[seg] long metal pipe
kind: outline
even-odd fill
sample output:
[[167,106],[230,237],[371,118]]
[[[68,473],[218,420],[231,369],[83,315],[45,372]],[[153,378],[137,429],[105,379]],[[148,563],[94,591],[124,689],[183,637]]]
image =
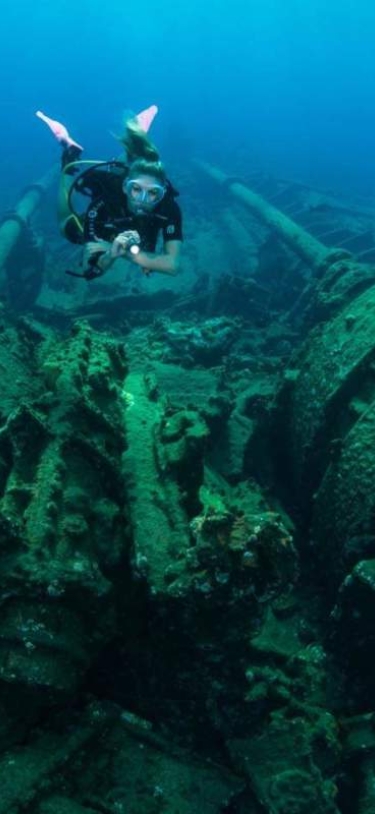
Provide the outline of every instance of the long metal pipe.
[[28,225],[28,221],[39,205],[44,194],[51,185],[57,174],[58,170],[57,166],[52,168],[40,179],[35,183],[27,187],[14,210],[6,214],[0,226],[0,269],[4,267],[10,253],[17,242],[24,227]]
[[221,186],[229,190],[231,194],[251,212],[253,216],[278,234],[281,240],[286,244],[306,263],[315,269],[319,269],[323,265],[328,264],[331,257],[333,262],[338,259],[338,255],[348,257],[349,253],[327,247],[259,195],[253,192],[244,184],[237,179],[233,179],[214,166],[197,159],[194,163],[207,175]]

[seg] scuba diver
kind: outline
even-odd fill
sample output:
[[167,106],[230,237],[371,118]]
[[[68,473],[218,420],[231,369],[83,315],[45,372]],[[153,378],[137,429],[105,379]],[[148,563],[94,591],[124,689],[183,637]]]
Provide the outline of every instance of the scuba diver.
[[[121,257],[138,266],[145,275],[156,272],[172,275],[178,270],[182,243],[182,221],[181,210],[175,200],[178,193],[167,178],[157,150],[148,137],[148,132],[158,108],[154,105],[126,121],[124,134],[121,139],[125,152],[126,160],[99,161],[82,161],[80,157],[83,147],[72,139],[65,126],[39,111],[35,114],[46,123],[63,148],[62,169],[59,198],[59,217],[62,234],[70,241],[84,246],[83,274],[68,270],[68,274],[91,280],[101,276]],[[89,202],[79,214],[74,203],[77,198],[80,202],[89,197]],[[157,242],[160,234],[163,241],[163,251],[157,252]]]

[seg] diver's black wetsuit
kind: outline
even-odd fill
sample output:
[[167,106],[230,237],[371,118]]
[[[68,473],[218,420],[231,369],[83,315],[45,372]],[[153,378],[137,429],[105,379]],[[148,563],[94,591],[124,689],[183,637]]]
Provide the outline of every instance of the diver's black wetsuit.
[[139,233],[141,241],[140,245],[142,250],[148,252],[155,252],[158,235],[162,235],[164,243],[173,240],[182,241],[182,222],[181,211],[175,200],[177,193],[167,181],[167,191],[161,202],[156,205],[152,212],[145,215],[134,215],[128,210],[127,198],[122,189],[126,171],[125,167],[123,171],[105,171],[99,170],[90,173],[84,181],[84,194],[92,198],[85,214],[81,216],[83,232],[73,228],[67,228],[66,237],[74,243],[84,243],[98,239],[112,241],[120,232],[128,230],[135,230]]

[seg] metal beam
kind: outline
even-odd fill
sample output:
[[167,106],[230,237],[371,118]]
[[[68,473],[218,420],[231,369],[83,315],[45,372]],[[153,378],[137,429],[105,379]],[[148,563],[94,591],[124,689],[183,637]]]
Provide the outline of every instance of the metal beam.
[[287,216],[267,202],[264,198],[252,191],[244,184],[240,180],[231,178],[217,168],[203,161],[195,161],[196,166],[201,170],[211,179],[227,190],[259,220],[278,235],[280,239],[308,265],[317,271],[340,258],[347,258],[351,256],[348,252],[327,247]]
[[54,167],[35,183],[26,188],[15,209],[5,215],[0,226],[0,269],[3,268],[13,248],[17,242],[24,228],[27,227],[30,218],[38,207],[43,196],[57,175],[58,167]]

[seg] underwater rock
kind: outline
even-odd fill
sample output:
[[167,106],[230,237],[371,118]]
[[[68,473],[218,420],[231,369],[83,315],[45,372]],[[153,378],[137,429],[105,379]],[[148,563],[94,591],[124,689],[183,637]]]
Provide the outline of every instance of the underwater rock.
[[308,814],[312,811],[317,814],[340,814],[335,802],[337,790],[335,784],[330,777],[325,777],[319,767],[319,755],[316,751],[315,738],[321,738],[323,733],[314,731],[314,726],[300,718],[289,719],[281,714],[274,714],[269,724],[260,735],[255,735],[245,740],[234,740],[228,743],[234,767],[243,772],[250,780],[260,804],[268,814],[289,814],[293,811],[299,814]]
[[298,576],[298,560],[290,532],[284,525],[279,515],[270,511],[262,511],[259,505],[258,511],[252,515],[234,512],[227,508],[221,500],[212,495],[205,498],[207,502],[203,513],[194,518],[190,524],[194,540],[194,546],[191,550],[188,563],[195,589],[198,593],[205,585],[207,591],[214,596],[224,591],[228,601],[230,597],[240,600],[246,593],[264,601],[266,597],[284,590],[294,584]]
[[41,798],[50,796],[51,787],[56,789],[58,779],[64,785],[63,776],[67,766],[78,761],[80,757],[113,723],[114,716],[119,716],[119,712],[113,708],[106,708],[97,704],[93,704],[82,713],[79,721],[73,719],[65,729],[61,725],[42,734],[38,734],[25,744],[3,754],[0,758],[0,775],[1,781],[0,814],[15,814],[27,805],[30,812],[38,813]]
[[17,750],[9,751],[0,765],[3,792],[0,802],[0,814],[14,814],[27,804],[29,814],[88,814],[95,812],[126,814],[130,811],[139,814],[164,812],[172,814],[177,811],[183,814],[198,811],[202,814],[218,814],[231,808],[242,795],[245,783],[225,766],[213,763],[175,745],[168,739],[154,732],[151,723],[113,705],[96,703],[74,719],[69,716],[65,724],[58,720],[43,735]]
[[191,323],[173,322],[165,324],[163,332],[159,321],[158,332],[158,338],[165,344],[164,359],[170,361],[177,361],[181,364],[212,366],[220,363],[224,355],[228,353],[233,343],[239,335],[240,327],[239,319],[216,317],[191,325]]

